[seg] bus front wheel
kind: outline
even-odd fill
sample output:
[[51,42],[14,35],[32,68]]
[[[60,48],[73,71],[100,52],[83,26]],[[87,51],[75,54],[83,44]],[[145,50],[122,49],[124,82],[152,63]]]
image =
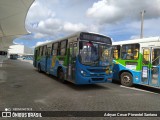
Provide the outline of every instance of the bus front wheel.
[[61,82],[65,83],[66,81],[64,79],[64,73],[62,69],[59,69],[58,72],[58,78]]
[[130,87],[133,85],[133,78],[131,74],[127,72],[123,72],[121,75],[121,84],[125,86]]
[[42,72],[40,63],[38,66],[38,71],[41,72]]

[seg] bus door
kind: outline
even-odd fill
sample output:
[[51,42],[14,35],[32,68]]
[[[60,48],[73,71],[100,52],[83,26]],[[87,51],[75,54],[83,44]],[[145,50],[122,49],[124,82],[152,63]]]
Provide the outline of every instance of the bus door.
[[142,70],[142,84],[145,84],[157,87],[158,85],[159,87],[160,75],[160,48],[143,48],[143,55]]
[[75,43],[76,42],[71,43],[73,42],[69,43],[69,58],[68,73],[68,80],[70,80],[74,82],[75,81],[76,69],[76,60],[77,46],[77,42]]
[[160,84],[160,48],[152,48],[152,52],[151,59],[152,63],[151,70],[150,69],[151,80],[150,84],[153,86],[158,87]]
[[46,72],[49,73],[50,71],[52,58],[51,55],[51,46],[47,46],[46,60]]
[[46,55],[47,51],[46,53],[47,49],[47,46],[45,46],[47,45],[43,46],[42,51],[42,57],[40,63],[40,67],[42,71],[46,72]]
[[142,48],[143,53],[141,54],[143,54],[142,57],[143,55],[142,62],[142,76],[141,83],[144,84],[149,85],[149,80],[151,79],[150,76],[151,61],[151,56],[150,58],[151,54],[151,48]]

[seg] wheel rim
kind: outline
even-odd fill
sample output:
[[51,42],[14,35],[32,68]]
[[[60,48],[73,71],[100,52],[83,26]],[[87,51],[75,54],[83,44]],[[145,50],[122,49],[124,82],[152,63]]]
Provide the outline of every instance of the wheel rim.
[[125,84],[129,84],[131,81],[130,77],[128,76],[123,76],[123,83]]

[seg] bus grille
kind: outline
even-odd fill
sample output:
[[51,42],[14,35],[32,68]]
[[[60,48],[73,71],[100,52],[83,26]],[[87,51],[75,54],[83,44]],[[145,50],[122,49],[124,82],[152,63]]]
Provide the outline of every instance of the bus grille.
[[106,71],[106,69],[88,69],[88,71],[95,73],[93,72],[98,73],[102,73]]
[[92,81],[103,81],[105,79],[103,78],[92,78]]
[[94,77],[100,76],[98,77],[102,76],[105,76],[107,74],[90,74],[90,76],[96,76]]

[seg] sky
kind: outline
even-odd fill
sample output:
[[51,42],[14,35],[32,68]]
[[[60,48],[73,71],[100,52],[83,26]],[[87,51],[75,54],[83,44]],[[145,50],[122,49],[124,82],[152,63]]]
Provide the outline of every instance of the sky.
[[135,39],[140,37],[141,22],[141,12],[145,9],[144,18],[144,37],[160,36],[160,0],[35,0],[35,1],[30,8],[26,17],[25,26],[29,34],[23,36],[14,40],[14,43],[23,44],[29,47],[33,48],[37,45],[53,40],[64,37],[78,31],[86,31],[99,33],[111,37],[115,41],[126,40],[131,39]]

